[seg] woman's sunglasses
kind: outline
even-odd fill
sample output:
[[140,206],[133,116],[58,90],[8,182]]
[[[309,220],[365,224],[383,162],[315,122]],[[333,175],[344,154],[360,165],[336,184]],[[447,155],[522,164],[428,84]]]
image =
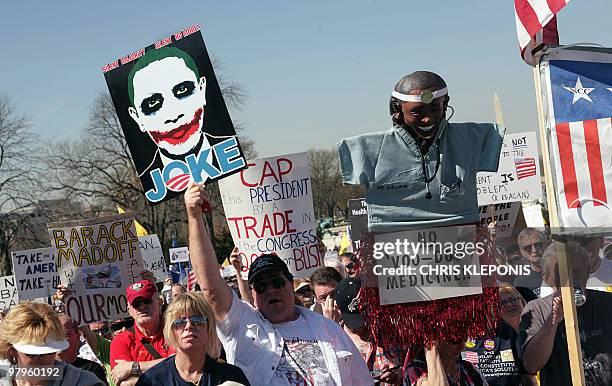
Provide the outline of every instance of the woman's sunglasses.
[[517,304],[519,300],[519,298],[515,296],[511,297],[509,297],[505,299],[502,299],[500,303],[501,303],[502,307],[506,307],[508,306]]
[[201,326],[207,323],[208,322],[208,318],[204,316],[192,316],[188,317],[177,319],[172,322],[172,328],[176,330],[183,330],[186,326],[188,322],[190,322],[192,326]]
[[284,288],[285,284],[285,278],[282,276],[277,276],[267,280],[258,281],[253,284],[252,288],[254,289],[257,294],[261,294],[265,292],[270,284],[276,289],[280,289]]

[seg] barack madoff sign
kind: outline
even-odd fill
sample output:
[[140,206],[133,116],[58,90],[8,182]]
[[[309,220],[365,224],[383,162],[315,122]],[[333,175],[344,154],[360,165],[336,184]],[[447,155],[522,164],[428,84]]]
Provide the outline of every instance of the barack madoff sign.
[[127,213],[115,216],[48,224],[49,232],[61,282],[69,289],[69,295],[65,298],[66,312],[81,325],[97,321],[115,320],[128,316],[125,288],[139,279],[139,274],[145,267],[141,255],[133,217]]
[[349,217],[350,227],[350,234],[354,252],[358,251],[360,247],[360,243],[361,235],[368,232],[368,226],[367,205],[364,197],[359,199],[352,199],[348,200]]
[[55,264],[52,248],[41,248],[30,250],[11,252],[14,273],[17,288],[20,300],[30,300],[49,296],[55,293],[60,281]]
[[254,259],[262,254],[276,254],[286,262],[290,272],[297,278],[307,277],[324,263],[317,244],[307,152],[248,161],[248,169],[219,181],[219,186],[226,217],[235,244],[239,249],[242,260],[244,277]]
[[477,193],[479,206],[509,202],[542,200],[542,188],[540,174],[539,156],[535,132],[525,132],[516,134],[506,134],[501,149],[498,171],[494,173],[480,171],[477,175]]
[[17,289],[15,283],[15,276],[13,275],[8,276],[0,277],[0,310],[4,310],[8,309],[17,304],[19,300],[18,295]]
[[475,226],[465,226],[441,227],[418,230],[376,234],[373,251],[374,263],[374,272],[378,277],[378,286],[381,305],[427,301],[482,293],[481,277],[475,274],[480,266],[480,255],[484,253],[484,246],[477,242]]
[[157,235],[153,234],[154,235],[138,236],[139,246],[140,250],[146,269],[153,273],[157,282],[163,281],[166,276],[168,276],[167,268],[164,257],[162,248]]
[[164,37],[145,48],[140,48],[131,53],[104,65],[102,69],[118,118],[148,201],[153,205],[177,196],[186,189],[190,180],[200,183],[213,181],[245,168],[245,160],[198,25],[194,25]]

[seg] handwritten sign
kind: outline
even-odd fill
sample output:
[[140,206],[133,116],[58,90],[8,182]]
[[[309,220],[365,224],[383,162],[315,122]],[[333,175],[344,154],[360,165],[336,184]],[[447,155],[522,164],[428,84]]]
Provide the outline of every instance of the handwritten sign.
[[480,224],[484,226],[488,226],[494,222],[496,230],[496,236],[500,238],[506,238],[511,236],[521,203],[519,202],[515,202],[513,203],[509,203],[495,204],[479,207]]
[[247,272],[253,260],[262,254],[276,254],[286,262],[291,273],[296,277],[306,277],[324,264],[317,245],[308,158],[307,152],[255,160],[247,162],[248,169],[219,181],[219,186],[227,220],[235,245],[239,248],[243,266],[243,275]]
[[55,264],[51,247],[30,250],[18,251],[11,253],[14,274],[17,284],[16,286],[21,300],[32,300],[37,298],[46,297],[55,293],[55,291],[60,283],[60,279]]
[[[484,252],[476,241],[475,226],[461,226],[459,227],[446,227],[388,233],[375,235],[374,255],[375,259],[374,273],[378,276],[378,285],[381,305],[434,300],[482,293],[482,286],[478,270],[480,266],[479,257]],[[382,246],[388,246],[388,250],[381,250]]]
[[500,155],[499,167],[497,173],[481,172],[477,174],[477,184],[478,204],[482,206],[491,204],[542,199],[542,190],[540,174],[539,156],[535,132],[525,132],[516,134],[506,134],[504,140]]
[[17,289],[15,283],[15,277],[12,275],[8,276],[0,277],[0,310],[8,309],[17,304],[19,300],[18,295]]
[[152,235],[142,236],[138,236],[139,247],[146,269],[150,271],[155,275],[156,281],[162,282],[168,274],[161,245],[157,235],[153,234]]
[[128,213],[107,217],[48,224],[48,227],[57,269],[62,283],[70,290],[65,300],[67,313],[81,325],[99,321],[116,320],[127,316],[127,300],[125,296],[125,288],[139,279],[139,274],[145,267],[140,251],[133,218]]
[[188,247],[179,247],[175,248],[171,248],[169,249],[170,259],[170,263],[172,264],[182,262],[188,262],[190,261],[189,256],[189,251]]

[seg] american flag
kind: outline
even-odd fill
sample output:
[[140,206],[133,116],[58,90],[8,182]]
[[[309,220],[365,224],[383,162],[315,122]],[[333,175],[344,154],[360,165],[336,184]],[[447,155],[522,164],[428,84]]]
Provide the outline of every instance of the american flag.
[[529,64],[533,65],[532,50],[542,44],[551,45],[555,45],[559,44],[559,40],[556,19],[556,14],[571,0],[514,0],[515,10],[515,17],[517,32],[522,59]]
[[575,48],[555,49],[545,59],[548,63],[546,67],[547,91],[549,109],[550,149],[554,170],[555,188],[558,197],[559,219],[562,227],[612,226],[612,212],[609,208],[612,191],[612,49],[586,48]]
[[527,157],[525,158],[520,158],[514,159],[514,163],[516,168],[517,175],[519,180],[536,175],[536,165],[534,157]]
[[188,276],[188,280],[187,287],[188,291],[193,291],[195,288],[196,283],[197,285],[197,280],[196,275],[194,270],[190,268],[189,271]]
[[479,358],[477,352],[469,351],[463,351],[464,359],[465,360],[475,365],[479,363]]

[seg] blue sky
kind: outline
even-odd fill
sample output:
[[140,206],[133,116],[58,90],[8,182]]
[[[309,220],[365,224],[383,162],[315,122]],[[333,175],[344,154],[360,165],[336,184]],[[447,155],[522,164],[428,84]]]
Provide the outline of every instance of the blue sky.
[[[25,1],[3,3],[0,26],[3,47],[0,91],[11,95],[20,112],[30,115],[34,130],[47,140],[75,138],[84,133],[90,108],[97,92],[107,90],[100,66],[192,24],[200,24],[209,52],[224,63],[221,75],[241,83],[248,95],[244,109],[231,112],[232,118],[246,126],[244,133],[254,140],[261,157],[320,148],[330,148],[342,138],[366,132],[386,130],[390,125],[387,102],[393,86],[402,76],[416,70],[432,70],[443,76],[449,85],[452,105],[456,111],[453,121],[494,121],[492,99],[495,92],[500,95],[506,124],[511,132],[534,130],[537,125],[531,68],[520,61],[517,44],[512,1],[491,0],[459,1],[370,0],[304,1],[113,1],[95,2],[73,1]],[[592,42],[612,47],[609,19],[611,8],[609,0],[575,0],[559,14],[560,43]]]

